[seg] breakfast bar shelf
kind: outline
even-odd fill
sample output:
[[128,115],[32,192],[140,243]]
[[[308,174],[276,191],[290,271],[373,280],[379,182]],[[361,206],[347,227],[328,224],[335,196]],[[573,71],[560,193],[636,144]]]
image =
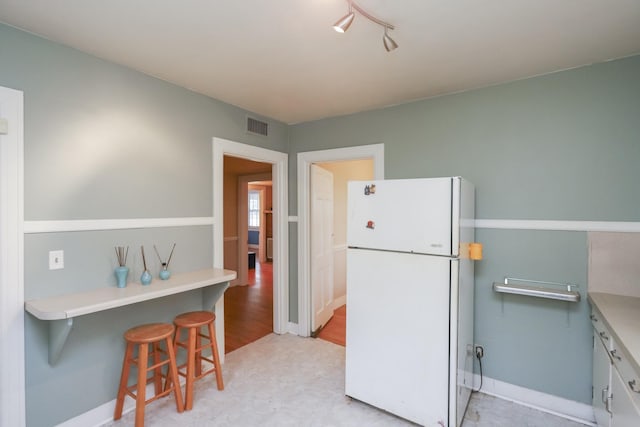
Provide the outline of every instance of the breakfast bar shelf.
[[107,287],[85,292],[27,301],[25,303],[25,310],[38,319],[49,321],[49,364],[53,365],[59,360],[62,350],[73,325],[73,318],[80,316],[129,305],[202,288],[203,292],[203,309],[213,311],[216,303],[227,289],[231,280],[235,279],[237,275],[235,271],[214,268],[179,274],[176,274],[167,280],[154,280],[152,284],[144,286],[139,283],[129,283],[125,288]]

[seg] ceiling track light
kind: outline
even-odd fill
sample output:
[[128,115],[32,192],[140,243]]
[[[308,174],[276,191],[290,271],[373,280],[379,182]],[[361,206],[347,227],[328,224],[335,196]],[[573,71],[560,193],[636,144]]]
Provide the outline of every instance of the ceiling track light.
[[373,16],[363,9],[353,1],[348,0],[349,8],[349,13],[336,22],[333,26],[334,30],[341,33],[346,32],[353,21],[355,16],[354,10],[372,22],[376,23],[384,28],[383,42],[385,49],[389,52],[396,49],[398,45],[388,34],[388,30],[392,30],[396,28],[391,24],[385,21],[379,19]]

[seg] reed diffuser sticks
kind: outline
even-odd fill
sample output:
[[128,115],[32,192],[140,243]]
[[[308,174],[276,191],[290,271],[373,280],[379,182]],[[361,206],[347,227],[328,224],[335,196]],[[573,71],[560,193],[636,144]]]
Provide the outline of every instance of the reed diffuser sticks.
[[126,262],[128,254],[128,245],[126,248],[122,246],[116,246],[115,249],[119,266],[122,267],[126,266]]
[[174,250],[176,246],[176,243],[174,243],[172,249],[168,258],[166,262],[163,261],[159,253],[155,244],[153,246],[159,260],[164,269],[168,269],[169,264],[171,260]]
[[144,271],[148,271],[146,261],[144,249],[144,246],[141,246],[142,262],[143,260]]

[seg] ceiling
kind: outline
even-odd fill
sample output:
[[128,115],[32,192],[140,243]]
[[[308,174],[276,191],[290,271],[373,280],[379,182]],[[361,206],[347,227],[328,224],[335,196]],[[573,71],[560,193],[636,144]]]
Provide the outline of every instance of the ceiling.
[[345,0],[135,0],[0,0],[0,21],[251,111],[289,124],[352,113],[495,84],[640,53],[640,0],[357,0],[358,4],[371,14],[394,25],[396,29],[389,33],[400,47],[387,53],[382,44],[383,28],[358,15],[345,35],[336,32],[330,27],[349,10]]

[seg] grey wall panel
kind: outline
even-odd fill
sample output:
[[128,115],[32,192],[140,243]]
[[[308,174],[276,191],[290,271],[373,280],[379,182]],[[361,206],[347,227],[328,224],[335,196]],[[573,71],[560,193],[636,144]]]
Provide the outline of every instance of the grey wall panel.
[[[129,246],[127,265],[130,269],[128,282],[139,282],[143,269],[140,246],[144,244],[147,265],[155,280],[159,280],[158,275],[161,265],[152,247],[155,243],[162,258],[167,258],[174,242],[176,247],[170,263],[170,271],[174,273],[191,271],[213,267],[212,238],[212,226],[193,226],[124,230],[31,234],[25,236],[25,257],[26,261],[25,276],[25,300],[90,290],[116,284],[114,268],[118,265],[114,246]],[[64,250],[65,269],[60,270],[48,270],[48,254],[49,250]]]
[[[288,125],[269,119],[269,137],[252,136],[245,131],[247,111],[114,64],[0,24],[0,85],[24,91],[24,214],[26,220],[66,220],[193,217],[212,217],[212,137],[218,137],[284,152],[288,150]],[[114,399],[123,350],[122,334],[128,327],[151,321],[170,321],[176,313],[201,308],[201,292],[196,291],[77,318],[59,364],[52,367],[47,364],[47,324],[25,313],[27,422],[29,426],[52,426]],[[142,269],[138,246],[144,244],[148,252],[153,273],[157,278],[157,262],[152,247],[153,242],[166,252],[174,241],[177,245],[171,267],[174,272],[211,267],[213,254],[211,226],[26,235],[25,243],[25,295],[27,299],[77,292],[103,286],[114,285],[115,245],[130,245],[130,280],[138,280]],[[48,250],[65,250],[65,270],[48,271]]]
[[640,56],[628,58],[487,88],[358,114],[296,125],[291,128],[291,158],[298,152],[383,142],[385,146],[385,172],[387,178],[401,178],[463,175],[477,186],[477,218],[636,221],[640,219],[640,171],[637,165],[640,154],[640,121],[637,113],[640,109]]
[[25,109],[25,219],[30,220],[47,220],[211,216],[212,202],[211,140],[215,136],[286,152],[288,126],[274,120],[268,120],[270,137],[251,136],[246,131],[246,111],[123,67],[35,37],[0,24],[0,51],[3,57],[3,65],[0,69],[0,84],[24,91]]
[[[476,185],[476,217],[482,219],[588,220],[595,221],[640,221],[640,119],[640,56],[627,58],[490,87],[357,114],[295,125],[290,130],[291,159],[299,152],[378,143],[385,143],[385,172],[387,178],[405,178],[462,175]],[[485,260],[476,263],[476,338],[485,348],[485,374],[501,381],[587,403],[590,399],[591,332],[585,295],[587,263],[586,233],[500,230],[477,230],[477,240],[485,245]],[[502,279],[506,274],[541,280],[568,281],[582,285],[583,301],[566,309],[566,303],[535,300],[514,296],[499,297],[490,290],[492,282]],[[290,201],[296,200],[296,185],[291,185]],[[298,208],[292,202],[291,215]]]
[[[572,232],[477,229],[476,240],[484,243],[483,260],[475,263],[475,341],[484,347],[485,355],[483,360],[484,374],[491,378],[539,391],[586,403],[591,402],[591,326],[589,318],[590,308],[586,298],[587,284],[587,241],[585,232]],[[572,303],[525,296],[496,293],[492,288],[493,282],[501,282],[507,277],[576,284],[582,297],[579,303]]]

